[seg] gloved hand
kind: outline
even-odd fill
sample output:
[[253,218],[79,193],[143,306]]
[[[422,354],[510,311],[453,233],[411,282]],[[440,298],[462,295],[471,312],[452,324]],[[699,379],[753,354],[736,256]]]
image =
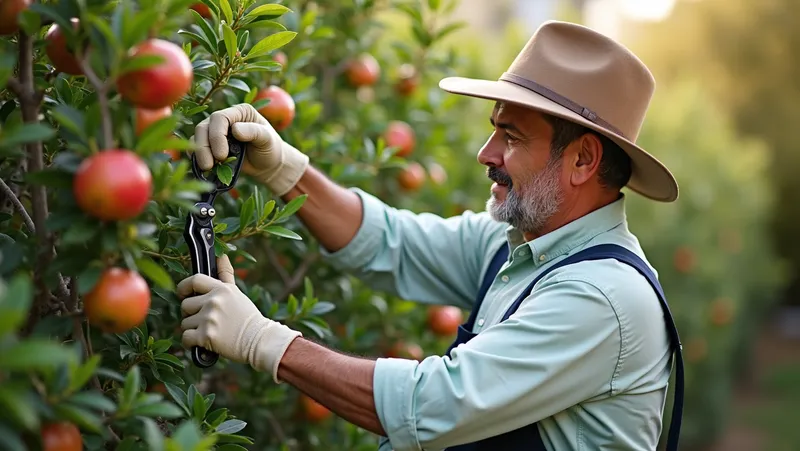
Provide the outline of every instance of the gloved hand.
[[195,146],[194,152],[199,166],[202,170],[210,170],[214,164],[214,160],[223,161],[228,157],[227,135],[230,127],[234,137],[247,145],[246,158],[242,168],[244,172],[264,184],[273,192],[279,196],[284,195],[294,187],[307,168],[310,158],[284,141],[273,127],[251,104],[243,103],[214,112],[195,127],[195,133],[192,139]]
[[233,268],[227,254],[217,259],[219,280],[202,274],[193,275],[181,281],[177,286],[177,294],[182,301],[181,306],[184,317],[181,326],[183,332],[182,343],[188,350],[193,346],[200,346],[236,362],[249,363],[256,371],[271,372],[275,383],[281,383],[277,376],[277,372],[280,360],[291,342],[303,334],[278,322],[265,318],[253,303],[235,284]]

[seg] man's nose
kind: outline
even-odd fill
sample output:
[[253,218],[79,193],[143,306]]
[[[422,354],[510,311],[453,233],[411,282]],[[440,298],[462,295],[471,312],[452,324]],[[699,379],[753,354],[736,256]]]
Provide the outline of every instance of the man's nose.
[[494,167],[498,167],[503,165],[503,152],[504,148],[497,138],[496,134],[494,131],[489,137],[485,144],[483,145],[478,154],[478,161],[485,166]]

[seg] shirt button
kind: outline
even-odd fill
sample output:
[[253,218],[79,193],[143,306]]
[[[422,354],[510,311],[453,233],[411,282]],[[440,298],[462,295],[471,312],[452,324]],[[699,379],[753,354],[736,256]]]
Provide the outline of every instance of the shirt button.
[[547,257],[543,254],[539,256],[539,260],[542,261],[544,261],[546,258]]
[[484,319],[482,318],[478,320],[478,326],[483,326],[484,322]]
[[509,281],[509,277],[507,275],[503,275],[501,278],[501,279],[503,282],[507,282]]

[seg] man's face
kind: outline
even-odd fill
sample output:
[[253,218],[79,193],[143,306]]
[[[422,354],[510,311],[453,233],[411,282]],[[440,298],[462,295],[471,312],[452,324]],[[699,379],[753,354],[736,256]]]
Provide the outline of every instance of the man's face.
[[487,176],[495,182],[491,189],[491,196],[487,202],[487,209],[495,220],[508,223],[525,233],[539,234],[549,219],[558,212],[564,201],[565,186],[562,182],[562,159],[552,160],[550,147],[552,128],[540,113],[511,104],[497,104],[490,119],[495,129],[478,155],[478,161],[488,166]]

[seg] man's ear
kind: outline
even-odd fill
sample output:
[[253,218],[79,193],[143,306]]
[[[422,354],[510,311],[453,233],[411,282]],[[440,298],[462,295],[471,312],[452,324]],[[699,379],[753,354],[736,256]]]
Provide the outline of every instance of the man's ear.
[[601,141],[594,134],[586,133],[579,138],[575,143],[574,151],[575,153],[572,159],[573,163],[570,175],[570,183],[575,186],[583,185],[587,182],[598,172],[603,153],[603,149]]

